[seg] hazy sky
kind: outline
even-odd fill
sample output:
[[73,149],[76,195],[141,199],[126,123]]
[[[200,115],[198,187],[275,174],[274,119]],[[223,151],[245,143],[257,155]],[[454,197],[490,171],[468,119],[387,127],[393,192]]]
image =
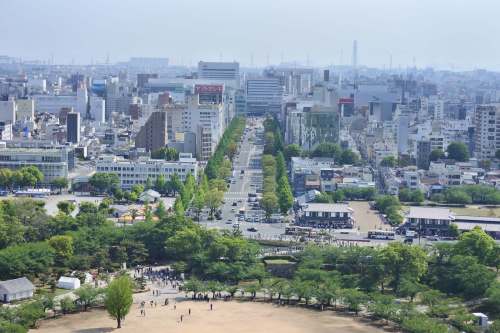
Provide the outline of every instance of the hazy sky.
[[150,56],[169,57],[174,64],[196,64],[198,60],[237,60],[243,65],[249,65],[252,57],[255,65],[271,64],[296,61],[305,64],[309,56],[311,65],[351,63],[352,41],[358,39],[358,63],[376,67],[388,66],[391,53],[394,67],[412,65],[414,56],[418,67],[430,65],[440,67],[500,69],[500,1],[494,0],[230,0],[0,0],[0,53],[27,59],[47,59],[53,54],[56,63],[90,63],[91,59],[104,62],[108,53],[111,62],[125,60],[132,56]]

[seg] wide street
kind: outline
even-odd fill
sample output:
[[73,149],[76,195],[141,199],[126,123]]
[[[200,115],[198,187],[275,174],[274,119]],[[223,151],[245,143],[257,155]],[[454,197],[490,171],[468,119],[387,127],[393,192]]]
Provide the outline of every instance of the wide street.
[[[278,223],[272,224],[266,223],[262,223],[264,216],[263,211],[254,206],[254,202],[249,202],[249,193],[260,195],[262,184],[262,180],[261,159],[263,151],[263,119],[259,118],[256,120],[251,119],[247,120],[247,126],[237,153],[233,162],[233,173],[229,188],[224,196],[224,202],[221,207],[222,215],[222,219],[209,221],[205,218],[201,223],[209,228],[228,229],[239,228],[245,236],[258,236],[268,238],[278,237],[284,233],[285,224]],[[246,220],[238,219],[238,214],[240,210],[244,210]],[[248,228],[255,228],[257,231],[249,231]]]

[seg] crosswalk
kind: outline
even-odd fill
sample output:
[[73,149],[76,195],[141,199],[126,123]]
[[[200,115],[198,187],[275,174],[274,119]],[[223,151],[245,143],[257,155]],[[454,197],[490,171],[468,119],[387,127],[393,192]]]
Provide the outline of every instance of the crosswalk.
[[229,195],[246,195],[249,193],[247,192],[227,192],[224,194]]

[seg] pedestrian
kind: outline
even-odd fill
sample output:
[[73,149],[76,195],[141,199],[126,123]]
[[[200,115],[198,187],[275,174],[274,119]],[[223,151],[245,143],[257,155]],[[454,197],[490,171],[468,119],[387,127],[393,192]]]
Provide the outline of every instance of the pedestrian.
[[174,303],[174,310],[176,310],[176,305]]
[[213,304],[211,302],[210,307],[211,312],[213,309]]
[[191,315],[191,309],[189,307],[188,312],[188,314]]
[[183,315],[181,315],[180,318],[180,322],[184,321],[183,320]]

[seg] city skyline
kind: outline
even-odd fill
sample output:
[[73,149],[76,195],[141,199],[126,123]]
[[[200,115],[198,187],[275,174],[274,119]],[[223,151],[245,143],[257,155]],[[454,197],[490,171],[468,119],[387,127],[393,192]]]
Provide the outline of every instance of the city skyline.
[[484,0],[471,4],[465,1],[402,1],[387,0],[374,2],[362,0],[352,2],[314,0],[307,3],[279,0],[268,3],[262,0],[234,4],[226,0],[218,0],[207,3],[200,1],[165,3],[153,0],[148,0],[138,5],[134,2],[113,0],[104,2],[90,1],[91,5],[85,7],[56,0],[40,5],[28,0],[2,4],[0,27],[7,32],[1,53],[26,60],[52,60],[57,64],[115,63],[135,56],[168,57],[173,65],[195,66],[199,60],[214,61],[238,61],[244,66],[263,66],[282,63],[295,63],[314,66],[347,65],[352,63],[352,41],[358,40],[358,65],[381,68],[404,68],[414,66],[461,70],[479,68],[500,70],[498,58],[500,47],[489,41],[490,32],[500,31],[500,23],[492,16],[500,6],[492,1]]

